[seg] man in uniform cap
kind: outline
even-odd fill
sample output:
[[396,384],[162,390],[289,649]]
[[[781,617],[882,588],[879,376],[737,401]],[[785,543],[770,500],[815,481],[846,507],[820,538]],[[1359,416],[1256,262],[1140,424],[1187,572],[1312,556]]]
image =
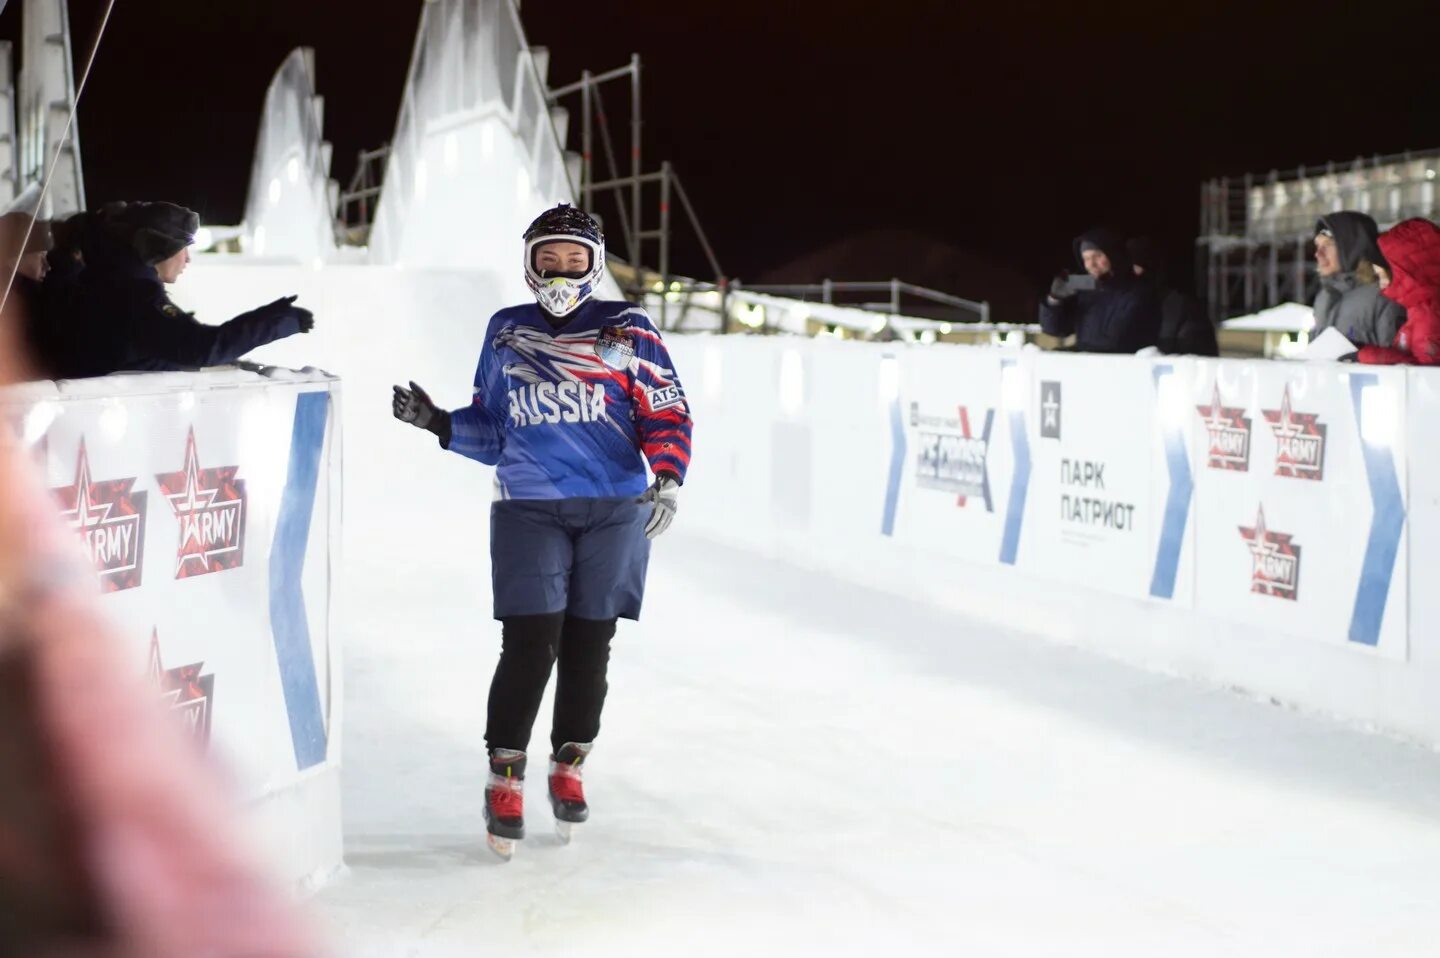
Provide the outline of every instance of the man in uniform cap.
[[151,371],[190,369],[229,363],[270,342],[313,329],[312,312],[294,305],[295,296],[285,297],[217,326],[203,324],[171,302],[164,286],[176,282],[187,266],[199,219],[193,211],[165,202],[114,203],[65,225],[57,253],[65,266],[49,279],[72,286],[46,298],[68,303],[62,318],[66,355],[56,365],[56,378],[99,376],[122,370]]

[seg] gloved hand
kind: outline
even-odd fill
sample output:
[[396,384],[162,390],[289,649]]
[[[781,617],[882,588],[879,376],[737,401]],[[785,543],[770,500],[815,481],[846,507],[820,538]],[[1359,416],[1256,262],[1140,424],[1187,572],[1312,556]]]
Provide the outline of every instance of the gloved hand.
[[262,318],[268,321],[294,320],[298,333],[308,333],[313,329],[314,323],[313,313],[307,309],[293,305],[298,296],[292,295],[277,300],[244,314],[240,318]]
[[438,436],[449,432],[449,413],[438,408],[422,388],[413,381],[409,381],[409,390],[398,385],[394,386],[393,411],[395,418],[434,433]]
[[1054,300],[1062,301],[1075,295],[1075,291],[1068,286],[1069,274],[1062,272],[1054,278],[1048,292],[1049,297]]
[[666,530],[672,522],[677,506],[678,492],[680,485],[677,479],[669,473],[660,473],[647,491],[636,501],[640,503],[652,503],[652,511],[645,528],[646,539],[654,539]]

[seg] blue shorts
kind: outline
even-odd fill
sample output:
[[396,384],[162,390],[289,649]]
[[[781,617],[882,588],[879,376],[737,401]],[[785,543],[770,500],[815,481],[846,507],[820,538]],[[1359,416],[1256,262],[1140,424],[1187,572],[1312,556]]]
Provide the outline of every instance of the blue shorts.
[[639,619],[650,548],[643,531],[652,507],[629,498],[578,498],[554,500],[502,500],[491,504],[491,547],[494,617],[500,619],[508,616],[565,612],[581,618],[597,620],[620,618]]

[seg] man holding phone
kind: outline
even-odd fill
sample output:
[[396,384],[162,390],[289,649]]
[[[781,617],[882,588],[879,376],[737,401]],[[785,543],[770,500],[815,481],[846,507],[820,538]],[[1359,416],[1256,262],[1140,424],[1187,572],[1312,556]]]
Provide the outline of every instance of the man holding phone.
[[1075,335],[1074,351],[1114,353],[1132,353],[1158,342],[1160,314],[1158,297],[1150,285],[1138,281],[1130,264],[1123,239],[1112,231],[1097,228],[1074,240],[1075,257],[1084,270],[1083,275],[1063,274],[1057,276],[1039,310],[1042,329],[1047,334],[1061,338]]

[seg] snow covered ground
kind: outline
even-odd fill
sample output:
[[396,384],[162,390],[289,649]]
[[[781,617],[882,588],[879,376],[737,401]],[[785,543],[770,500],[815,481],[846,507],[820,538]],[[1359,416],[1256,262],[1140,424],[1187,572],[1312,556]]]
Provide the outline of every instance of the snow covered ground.
[[[442,517],[414,502],[412,515],[387,517],[403,537],[346,557],[354,623],[348,636],[345,817],[349,871],[318,898],[348,955],[433,956],[488,954],[609,955],[857,954],[1084,955],[1431,955],[1440,926],[1440,755],[1030,638],[979,628],[952,615],[685,536],[681,519],[655,551],[645,620],[617,636],[604,729],[587,774],[593,817],[568,848],[553,839],[542,774],[529,781],[529,838],[505,865],[483,847],[484,697],[500,642],[489,616],[483,504]],[[534,738],[539,751],[548,740],[548,701]]]

